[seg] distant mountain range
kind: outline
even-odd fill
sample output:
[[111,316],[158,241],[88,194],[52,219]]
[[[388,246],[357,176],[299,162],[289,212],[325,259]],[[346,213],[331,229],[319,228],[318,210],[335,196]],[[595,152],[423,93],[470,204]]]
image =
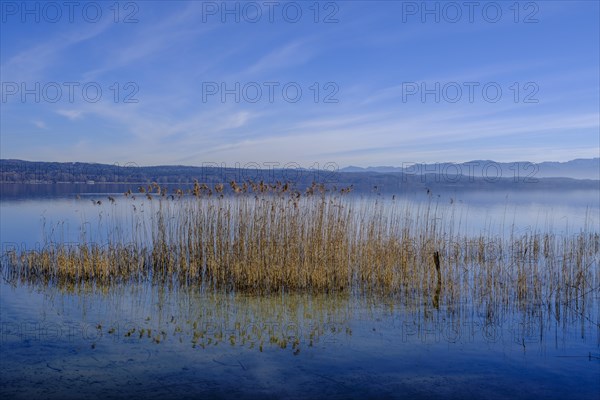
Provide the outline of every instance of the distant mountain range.
[[[349,167],[334,171],[307,169],[261,169],[179,166],[154,166],[118,165],[72,162],[67,163],[49,162],[35,162],[0,158],[0,182],[6,184],[82,184],[87,185],[118,184],[134,189],[141,185],[154,182],[184,187],[191,185],[196,180],[201,183],[211,184],[224,183],[227,188],[231,181],[241,182],[248,181],[271,183],[288,182],[297,190],[304,190],[315,182],[336,190],[351,186],[356,192],[397,193],[406,191],[453,190],[498,190],[509,189],[527,190],[550,189],[554,190],[569,189],[600,189],[600,158],[575,160],[563,163],[547,162],[536,164],[524,162],[514,163],[498,163],[491,161],[475,161],[457,164],[450,163],[406,165],[402,167],[373,167],[369,168]],[[16,186],[9,190],[4,184],[2,196],[7,196]]]
[[461,174],[465,176],[484,177],[496,174],[503,177],[558,178],[589,179],[600,180],[600,157],[590,159],[576,159],[565,162],[548,162],[534,163],[522,161],[516,162],[496,162],[489,160],[476,160],[463,163],[441,163],[419,164],[407,163],[400,167],[386,166],[366,167],[366,168],[351,166],[340,169],[340,172],[361,172],[421,174],[432,173],[451,175]]

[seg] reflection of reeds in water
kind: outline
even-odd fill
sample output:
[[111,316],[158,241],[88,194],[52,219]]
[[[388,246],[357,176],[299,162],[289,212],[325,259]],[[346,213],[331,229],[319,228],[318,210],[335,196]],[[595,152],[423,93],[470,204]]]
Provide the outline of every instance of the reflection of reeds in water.
[[[41,251],[15,251],[5,254],[2,264],[4,276],[10,280],[38,280],[67,285],[109,285],[116,282],[149,281],[164,284],[193,285],[251,293],[292,292],[367,292],[401,293],[408,297],[425,293],[434,298],[435,305],[456,303],[468,296],[481,299],[489,296],[500,302],[533,301],[577,302],[600,285],[600,270],[598,263],[600,240],[599,232],[585,230],[569,236],[538,232],[503,237],[461,235],[450,228],[431,205],[423,209],[400,208],[380,202],[358,202],[341,195],[326,193],[322,186],[312,185],[304,195],[282,184],[269,186],[261,182],[241,185],[232,182],[230,186],[235,195],[224,195],[223,185],[212,188],[196,183],[189,196],[179,190],[169,197],[165,188],[155,185],[138,190],[146,196],[154,195],[150,220],[134,210],[135,230],[126,235],[115,220],[114,235],[104,247],[85,241],[75,246],[59,245],[46,247]],[[439,255],[440,269],[435,268],[434,254]]]
[[368,309],[373,306],[373,299],[359,301],[346,294],[335,295],[313,294],[264,295],[260,296],[228,293],[220,291],[200,291],[193,287],[176,287],[169,289],[162,286],[145,284],[116,284],[99,292],[94,287],[84,288],[67,288],[50,285],[43,288],[47,304],[57,309],[57,315],[70,314],[63,307],[71,295],[76,294],[77,306],[84,324],[82,329],[93,344],[108,341],[151,344],[178,343],[199,350],[219,346],[232,347],[237,346],[262,351],[271,348],[286,349],[295,355],[299,355],[301,350],[323,345],[336,337],[352,336],[349,320],[357,309]]
[[[285,350],[294,355],[310,354],[313,348],[320,349],[327,346],[345,346],[351,341],[380,336],[384,331],[387,339],[400,346],[402,342],[417,343],[438,343],[443,342],[481,345],[498,343],[502,346],[515,343],[529,348],[551,346],[558,340],[586,337],[592,339],[599,334],[593,305],[584,311],[561,302],[556,309],[544,303],[506,304],[491,296],[436,307],[419,296],[407,299],[398,295],[320,294],[297,293],[291,294],[252,295],[214,290],[202,291],[195,287],[169,287],[144,283],[140,284],[114,284],[109,287],[67,287],[51,285],[43,287],[46,304],[57,310],[53,314],[78,319],[77,313],[81,313],[82,329],[92,348],[97,344],[117,342],[146,345],[182,346],[200,351],[218,347],[221,351],[236,347],[243,347],[254,351]],[[73,314],[73,301],[68,299],[76,299],[77,311]]]

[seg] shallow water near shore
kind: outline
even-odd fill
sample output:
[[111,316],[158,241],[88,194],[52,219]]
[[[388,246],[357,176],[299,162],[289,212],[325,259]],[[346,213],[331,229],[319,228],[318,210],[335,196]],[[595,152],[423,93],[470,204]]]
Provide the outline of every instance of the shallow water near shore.
[[[457,290],[461,296],[442,296],[433,302],[433,292],[403,291],[388,295],[358,292],[336,293],[282,293],[259,296],[212,289],[202,286],[156,285],[148,282],[103,286],[93,283],[65,284],[4,280],[0,285],[1,348],[0,396],[10,398],[77,398],[100,395],[110,398],[184,398],[188,397],[291,398],[364,398],[369,397],[444,398],[597,398],[600,386],[600,291],[595,282],[588,282],[589,291],[567,298],[544,297],[534,302],[470,291],[470,282],[464,281]],[[465,233],[501,234],[507,225],[517,232],[542,230],[562,235],[583,230],[598,233],[597,192],[545,194],[442,194],[438,197],[410,196],[395,198],[413,207],[438,205],[449,217],[453,209]],[[119,196],[115,205],[106,200],[106,194],[81,194],[78,200],[73,193],[54,197],[28,196],[0,201],[3,249],[16,245],[31,248],[48,238],[44,231],[60,225],[71,227],[51,236],[51,241],[77,241],[81,222],[90,222],[89,230],[101,236],[98,214],[118,223],[132,204]],[[392,202],[379,195],[355,200]],[[598,256],[589,275],[598,277]],[[103,199],[102,205],[93,205],[91,199]]]
[[281,295],[261,297],[199,291],[195,289],[168,289],[151,285],[114,287],[107,291],[91,288],[71,291],[54,287],[25,286],[11,287],[2,283],[2,395],[11,398],[72,398],[84,396],[175,398],[199,395],[228,397],[349,398],[409,396],[415,398],[445,397],[464,398],[595,398],[599,389],[600,362],[597,293],[589,305],[572,306],[549,310],[545,305],[518,308],[470,304],[442,305],[438,311],[425,304],[406,305],[402,298],[312,295]]

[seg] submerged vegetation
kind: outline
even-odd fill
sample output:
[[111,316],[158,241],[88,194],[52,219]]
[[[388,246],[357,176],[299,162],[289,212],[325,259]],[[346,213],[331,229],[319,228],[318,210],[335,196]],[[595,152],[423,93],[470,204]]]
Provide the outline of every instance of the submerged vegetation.
[[[131,211],[126,218],[113,221],[106,245],[95,244],[82,227],[80,243],[75,244],[57,243],[36,251],[15,249],[4,253],[2,260],[2,274],[10,282],[42,282],[73,287],[84,285],[109,286],[116,283],[141,282],[231,290],[240,293],[308,292],[319,293],[389,293],[432,302],[433,306],[488,298],[499,304],[519,302],[554,304],[584,301],[600,288],[600,233],[589,228],[567,236],[548,232],[467,235],[456,228],[454,213],[441,212],[433,201],[426,207],[414,208],[399,202],[347,197],[352,188],[331,191],[316,183],[301,192],[284,183],[268,184],[251,182],[209,186],[196,182],[190,190],[168,191],[156,184],[125,193],[125,198],[108,197],[105,205],[131,201]],[[141,209],[140,200],[150,208]]]

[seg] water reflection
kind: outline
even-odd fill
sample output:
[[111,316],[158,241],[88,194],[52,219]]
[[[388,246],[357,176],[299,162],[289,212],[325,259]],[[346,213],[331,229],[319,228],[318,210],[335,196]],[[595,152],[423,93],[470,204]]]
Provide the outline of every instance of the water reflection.
[[[409,303],[403,296],[284,294],[269,296],[253,296],[180,287],[170,289],[155,285],[114,285],[109,288],[85,286],[70,289],[38,284],[10,286],[2,284],[2,393],[16,397],[47,395],[59,397],[67,392],[94,394],[113,388],[132,390],[138,385],[133,393],[177,397],[193,389],[213,396],[238,387],[245,395],[260,396],[261,389],[284,396],[320,397],[322,390],[331,390],[348,397],[367,395],[391,395],[393,387],[403,386],[417,397],[442,394],[454,385],[456,390],[467,382],[478,382],[489,374],[489,368],[507,363],[518,366],[516,372],[497,370],[493,376],[508,389],[517,374],[538,379],[566,395],[565,382],[576,378],[583,398],[598,391],[597,373],[600,368],[600,328],[598,324],[598,289],[581,298],[561,303],[517,303],[491,297],[457,303],[442,295],[436,308],[428,298],[413,298]],[[423,382],[412,381],[415,368],[446,379],[444,387],[422,387]],[[522,394],[534,394],[541,388],[523,381]],[[374,381],[355,380],[360,370]],[[483,396],[491,394],[485,386],[473,392]],[[549,377],[554,374],[564,376],[553,383]],[[449,371],[439,372],[440,365],[445,363]],[[193,373],[201,377],[199,382],[192,379]]]

